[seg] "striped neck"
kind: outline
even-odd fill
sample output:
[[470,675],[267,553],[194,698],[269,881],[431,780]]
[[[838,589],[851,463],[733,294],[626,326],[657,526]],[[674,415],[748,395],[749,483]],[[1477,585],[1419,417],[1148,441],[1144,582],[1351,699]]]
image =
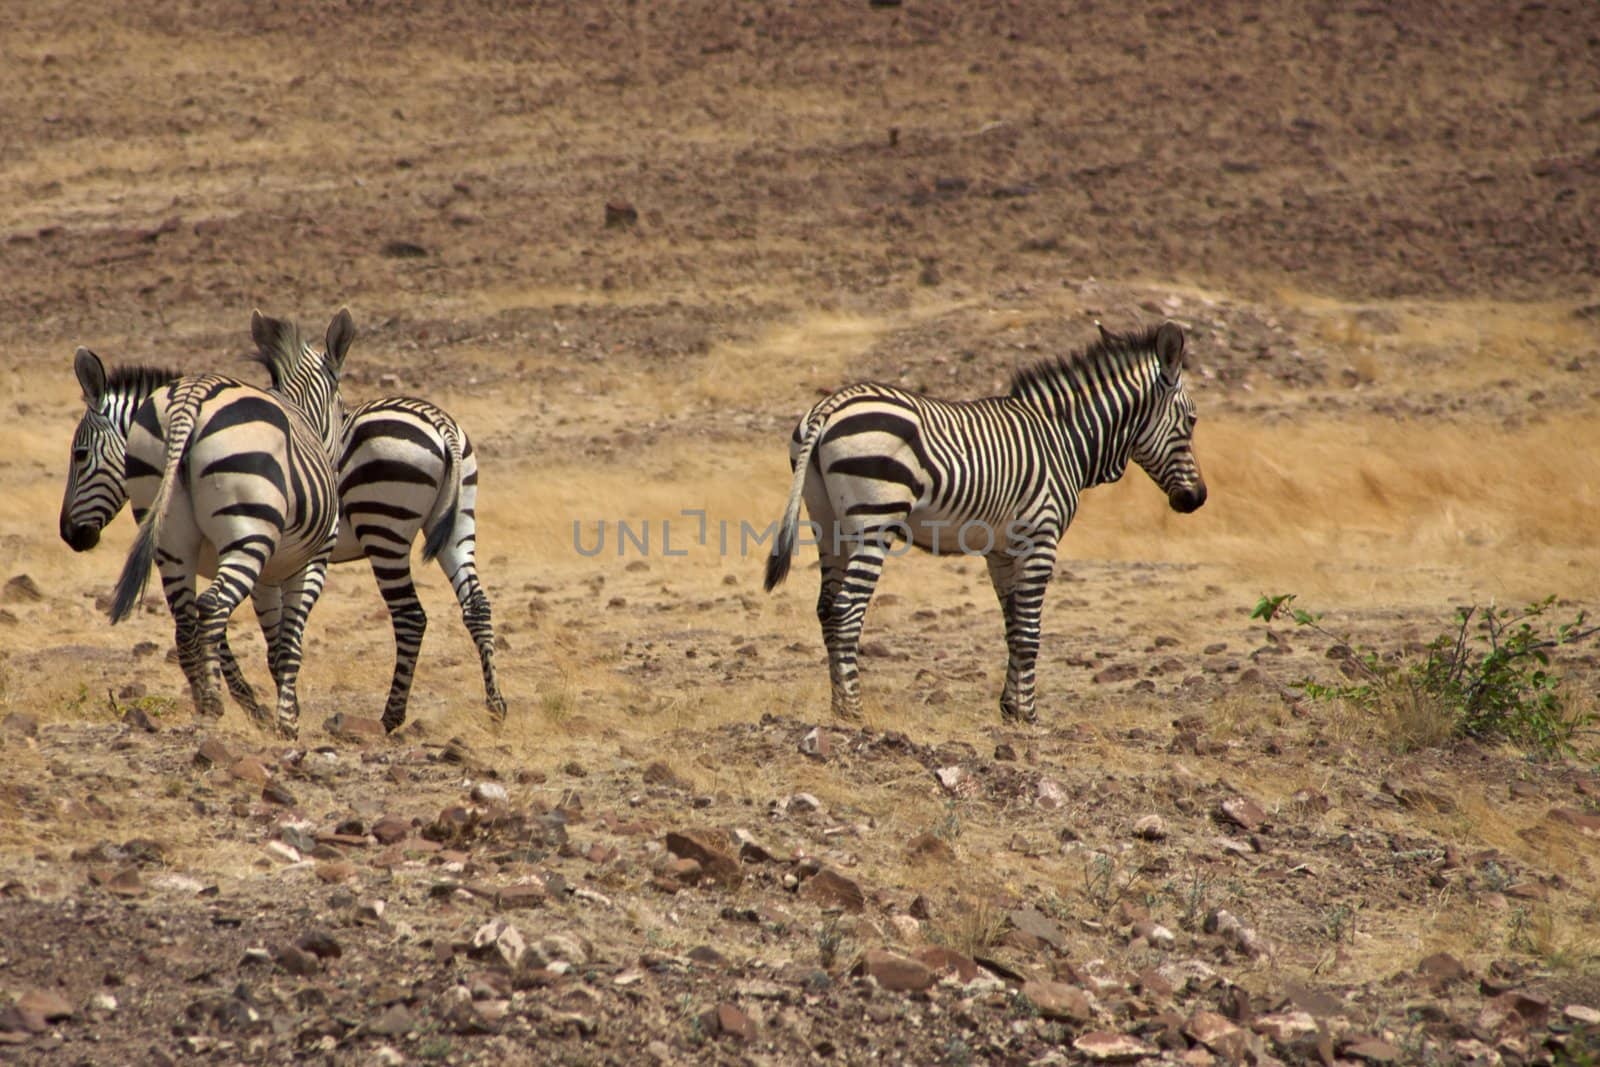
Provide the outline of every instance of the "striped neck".
[[1046,425],[1059,435],[1062,454],[1077,470],[1080,490],[1120,480],[1129,462],[1137,432],[1148,411],[1161,370],[1153,349],[1133,339],[1116,338],[1113,343],[1098,343],[1083,353],[1045,362],[1018,372],[1014,377],[1010,396],[1018,403],[1039,413]]

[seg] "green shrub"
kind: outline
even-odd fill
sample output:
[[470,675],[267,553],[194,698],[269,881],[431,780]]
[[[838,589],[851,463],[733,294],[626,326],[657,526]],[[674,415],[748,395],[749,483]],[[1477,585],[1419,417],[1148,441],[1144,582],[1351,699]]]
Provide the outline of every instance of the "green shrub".
[[1600,627],[1584,627],[1586,616],[1581,610],[1571,621],[1553,623],[1554,595],[1517,611],[1490,605],[1458,608],[1453,626],[1440,634],[1417,655],[1386,655],[1323,628],[1320,616],[1294,607],[1294,593],[1260,597],[1250,617],[1270,623],[1281,616],[1349,647],[1347,682],[1329,686],[1307,678],[1291,684],[1313,699],[1345,701],[1368,710],[1388,712],[1402,727],[1401,734],[1412,743],[1428,743],[1428,722],[1440,723],[1446,736],[1507,741],[1549,754],[1574,752],[1573,739],[1596,718],[1591,712],[1570,707],[1563,697],[1560,675],[1550,669],[1549,651],[1593,635]]

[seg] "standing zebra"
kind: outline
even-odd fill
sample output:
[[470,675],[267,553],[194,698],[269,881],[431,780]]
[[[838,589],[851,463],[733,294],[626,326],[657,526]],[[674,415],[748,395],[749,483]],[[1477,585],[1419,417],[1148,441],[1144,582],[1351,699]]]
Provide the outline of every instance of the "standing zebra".
[[764,585],[769,592],[788,575],[802,496],[816,534],[822,574],[817,611],[829,660],[833,712],[851,719],[861,714],[857,650],[864,614],[890,548],[896,537],[936,553],[983,554],[1003,612],[1009,660],[1000,706],[1002,718],[1036,721],[1035,672],[1043,597],[1053,571],[1058,543],[1077,510],[1080,492],[1119,479],[1131,458],[1166,492],[1172,509],[1188,514],[1203,505],[1207,492],[1191,447],[1196,413],[1181,376],[1184,340],[1180,327],[1169,322],[1142,334],[1102,334],[1087,350],[1017,371],[1008,395],[950,404],[874,382],[852,385],[820,401],[797,425],[789,447],[795,475]]
[[[424,559],[436,555],[459,600],[466,625],[478,648],[491,717],[503,720],[506,706],[496,681],[490,607],[475,568],[475,498],[478,478],[477,459],[467,434],[446,412],[423,400],[395,397],[372,401],[346,414],[338,488],[345,517],[331,563],[369,559],[391,616],[396,638],[396,666],[383,721],[390,731],[403,724],[426,617],[411,581],[410,548],[421,528],[431,531],[424,545]],[[180,376],[176,371],[145,367],[123,367],[106,374],[94,354],[80,350],[76,368],[88,408],[77,432],[61,520],[62,538],[77,551],[89,550],[126,500],[123,456],[135,409],[153,392]],[[224,638],[218,649],[229,691],[254,715],[256,701]],[[260,586],[255,601],[270,647],[277,618],[272,590]]]
[[[299,705],[296,690],[305,620],[321,592],[330,555],[337,538],[339,513],[334,467],[343,425],[338,379],[355,330],[348,311],[341,311],[329,324],[324,355],[311,351],[294,325],[253,313],[252,336],[281,391],[269,392],[215,373],[180,378],[153,390],[131,415],[124,447],[123,478],[140,529],[116,588],[111,617],[114,623],[128,616],[142,595],[152,564],[158,566],[175,625],[179,659],[200,714],[220,716],[221,653],[228,616],[251,593],[269,639],[268,657],[277,687],[277,728],[287,738],[298,734]],[[72,509],[76,496],[91,500],[94,518],[114,499],[105,487],[115,475],[111,465],[86,477],[80,469],[94,463],[96,433],[103,441],[112,416],[92,403],[74,441],[74,462],[63,507],[62,535],[76,549],[91,547],[99,528],[80,526]],[[105,396],[109,382],[97,357],[81,348],[74,362],[87,396]],[[204,592],[194,595],[197,573],[216,575]],[[114,457],[115,447],[100,444],[99,459]],[[259,721],[266,718],[252,698],[246,705]],[[133,385],[148,384],[148,376],[134,375]],[[234,689],[236,664],[227,679]]]

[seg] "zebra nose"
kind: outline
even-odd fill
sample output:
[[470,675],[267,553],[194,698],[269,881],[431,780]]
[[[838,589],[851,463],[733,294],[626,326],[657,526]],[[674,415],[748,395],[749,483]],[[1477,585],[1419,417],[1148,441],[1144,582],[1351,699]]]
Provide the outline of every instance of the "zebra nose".
[[76,552],[82,552],[93,548],[97,545],[100,534],[99,530],[95,527],[72,524],[63,520],[61,527],[61,537]]
[[1169,494],[1169,504],[1173,510],[1186,514],[1194,512],[1205,503],[1207,496],[1206,485],[1202,482],[1192,487],[1183,487]]

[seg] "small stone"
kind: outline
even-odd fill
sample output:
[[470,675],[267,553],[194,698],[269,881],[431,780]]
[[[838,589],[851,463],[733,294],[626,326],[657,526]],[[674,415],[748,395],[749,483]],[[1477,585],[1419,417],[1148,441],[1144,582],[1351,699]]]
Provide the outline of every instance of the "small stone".
[[898,992],[912,992],[924,990],[932,986],[936,979],[931,969],[919,961],[880,949],[873,948],[867,950],[858,969],[860,973],[873,977],[885,989]]
[[1318,1029],[1316,1019],[1307,1012],[1298,1010],[1258,1015],[1249,1024],[1254,1031],[1282,1045],[1288,1045],[1302,1037],[1316,1033]]
[[1244,1031],[1236,1024],[1216,1012],[1200,1010],[1193,1013],[1184,1025],[1184,1032],[1214,1053],[1237,1062],[1242,1062],[1246,1044]]
[[1048,945],[1057,952],[1063,951],[1065,947],[1065,938],[1057,923],[1032,906],[1027,906],[1008,912],[1007,918],[1014,928]]
[[145,709],[137,705],[133,705],[124,709],[121,720],[125,726],[148,733],[154,733],[159,732],[159,726]]
[[1242,796],[1236,796],[1220,802],[1217,813],[1219,818],[1232,823],[1249,832],[1254,832],[1262,828],[1267,822],[1267,815],[1260,805],[1250,798]]
[[715,1009],[718,1032],[741,1041],[751,1041],[755,1036],[755,1027],[750,1018],[734,1004],[723,1002]]
[[804,735],[799,743],[799,751],[808,757],[821,761],[825,761],[830,757],[832,750],[832,745],[828,735],[819,728],[813,727]]
[[742,881],[742,873],[737,860],[719,845],[712,831],[679,831],[668,833],[665,838],[666,848],[672,855],[697,861],[708,876],[725,885],[734,885]]
[[226,766],[235,762],[235,758],[224,744],[216,739],[208,737],[200,745],[192,759],[194,764],[203,768],[208,768],[214,766]]
[[1574,827],[1585,836],[1600,837],[1600,814],[1589,813],[1577,809],[1562,807],[1552,809],[1547,816],[1550,820]]
[[33,578],[26,574],[18,574],[9,579],[5,584],[3,591],[0,597],[9,602],[36,602],[44,599],[44,593]]
[[1036,804],[1042,809],[1049,811],[1061,809],[1065,804],[1067,799],[1065,791],[1059,782],[1047,777],[1041,777],[1036,785],[1035,794]]
[[1091,1061],[1102,1062],[1127,1062],[1158,1055],[1158,1051],[1130,1035],[1106,1031],[1087,1031],[1073,1041],[1073,1048]]
[[1032,980],[1024,983],[1020,993],[1033,1004],[1041,1016],[1048,1019],[1062,1020],[1082,1024],[1091,1021],[1094,1016],[1093,1008],[1087,993],[1082,989],[1063,982],[1043,980]]
[[228,772],[233,778],[264,787],[271,779],[271,772],[261,760],[255,757],[245,757],[234,761],[228,765]]
[[1171,951],[1176,946],[1176,937],[1172,930],[1160,924],[1146,921],[1134,923],[1133,928],[1134,935],[1141,938],[1152,947],[1164,951]]
[[961,795],[968,776],[966,772],[961,766],[949,766],[935,769],[935,776],[941,786],[950,793]]
[[322,882],[326,884],[336,884],[354,879],[358,875],[355,866],[347,861],[339,860],[333,860],[318,863],[315,868],[315,876]]
[[267,783],[262,787],[261,798],[266,803],[287,807],[294,807],[297,802],[295,797],[285,786],[274,780]]
[[800,814],[816,812],[821,810],[822,805],[819,799],[812,794],[804,792],[792,794],[787,800],[785,806],[787,811]]
[[509,966],[515,967],[525,954],[527,947],[525,938],[514,925],[503,919],[495,919],[483,925],[475,932],[472,944],[477,953],[497,956]]
[[1401,1063],[1401,1051],[1393,1045],[1377,1037],[1357,1037],[1341,1044],[1341,1053],[1347,1057],[1351,1057],[1373,1063]]
[[993,758],[998,762],[1014,762],[1017,758],[1017,754],[1015,748],[1009,743],[1002,742],[996,745]]
[[398,1003],[390,1006],[366,1025],[368,1031],[379,1036],[398,1038],[415,1028],[415,1019],[409,1010],[403,1005]]
[[865,896],[857,883],[829,868],[824,868],[801,884],[799,895],[824,907],[837,906],[854,913],[862,913],[865,909]]
[[471,791],[471,797],[476,803],[499,805],[503,806],[509,803],[509,792],[504,786],[494,782],[480,781],[475,784]]
[[321,972],[321,965],[317,957],[311,953],[292,944],[286,944],[279,947],[273,954],[274,961],[287,972],[299,977],[308,977]]
[[372,835],[380,844],[387,845],[393,844],[403,840],[410,834],[412,828],[410,822],[391,815],[386,815],[373,824],[371,828]]
[[277,840],[269,840],[265,846],[265,850],[270,858],[285,864],[298,864],[302,858],[299,850],[284,842]]
[[914,957],[928,967],[937,975],[953,974],[962,984],[969,983],[978,977],[980,969],[974,960],[968,956],[942,945],[928,945],[919,948],[913,953]]
[[1133,835],[1137,838],[1150,841],[1161,841],[1167,836],[1167,829],[1163,818],[1156,814],[1147,814],[1135,821],[1133,828]]
[[639,217],[637,209],[630,202],[619,200],[606,201],[604,208],[604,224],[607,229],[626,228],[631,228],[637,225]]
[[643,781],[648,785],[658,785],[670,788],[686,788],[687,785],[668,764],[662,761],[654,761],[648,765],[643,773]]
[[1092,675],[1092,682],[1099,684],[1111,684],[1131,680],[1137,678],[1140,670],[1136,664],[1128,662],[1109,665]]
[[15,1005],[19,1011],[36,1015],[47,1022],[55,1022],[71,1018],[76,1013],[71,1003],[58,993],[50,990],[28,990],[18,998]]
[[1573,1004],[1565,1006],[1562,1010],[1564,1016],[1570,1021],[1588,1026],[1600,1026],[1600,1010],[1582,1005]]

